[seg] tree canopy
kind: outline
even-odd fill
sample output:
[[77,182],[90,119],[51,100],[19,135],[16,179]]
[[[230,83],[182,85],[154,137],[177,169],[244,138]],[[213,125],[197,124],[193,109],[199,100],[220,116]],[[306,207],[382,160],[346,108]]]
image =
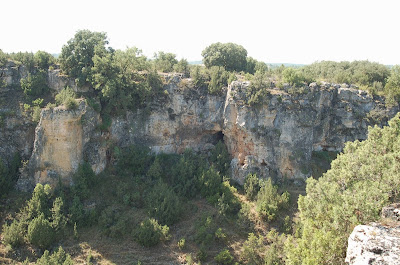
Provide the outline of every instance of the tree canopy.
[[71,77],[76,78],[78,85],[84,85],[90,83],[92,80],[92,68],[94,65],[93,56],[98,55],[103,56],[106,52],[106,46],[108,42],[106,33],[100,32],[92,32],[88,30],[80,30],[75,35],[67,44],[63,46],[61,54],[59,58],[61,65],[63,71]]
[[207,68],[214,66],[219,66],[223,67],[228,71],[245,71],[247,64],[247,50],[242,46],[237,44],[231,43],[222,43],[218,42],[210,45],[202,51],[203,62]]

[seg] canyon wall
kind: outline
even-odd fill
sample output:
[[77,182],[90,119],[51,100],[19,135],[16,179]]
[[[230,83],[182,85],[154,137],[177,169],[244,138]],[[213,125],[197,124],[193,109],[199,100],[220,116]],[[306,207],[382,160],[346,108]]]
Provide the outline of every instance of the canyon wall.
[[[164,95],[154,99],[149,108],[128,112],[122,116],[112,118],[111,127],[105,132],[100,132],[101,117],[83,99],[76,110],[67,110],[62,107],[43,110],[34,136],[32,128],[34,124],[26,119],[17,118],[13,123],[8,116],[6,128],[1,128],[0,140],[3,144],[0,151],[2,157],[11,150],[32,154],[19,182],[20,187],[31,187],[36,183],[53,183],[60,175],[66,182],[70,182],[70,176],[84,160],[89,162],[97,173],[101,172],[107,164],[107,150],[116,146],[124,147],[133,144],[143,144],[148,146],[156,153],[182,153],[187,147],[199,152],[208,152],[220,140],[224,141],[232,158],[232,178],[242,184],[248,172],[257,172],[259,176],[264,178],[271,177],[277,181],[287,178],[303,180],[313,174],[313,159],[318,152],[340,152],[345,142],[366,139],[368,126],[376,124],[381,127],[398,111],[398,107],[387,108],[382,98],[372,96],[363,91],[344,85],[326,84],[312,84],[308,87],[298,90],[270,88],[263,103],[256,106],[249,106],[246,93],[249,82],[235,81],[219,95],[210,95],[207,90],[192,87],[190,79],[183,79],[178,75],[168,74],[165,78]],[[68,86],[85,95],[87,88],[78,88],[73,81],[60,74],[59,70],[49,70],[47,79],[49,86],[54,92]],[[26,72],[22,66],[14,66],[2,70],[2,78],[7,82],[9,90],[18,89],[13,87]],[[13,129],[17,140],[7,141]],[[26,131],[20,130],[26,126]]]

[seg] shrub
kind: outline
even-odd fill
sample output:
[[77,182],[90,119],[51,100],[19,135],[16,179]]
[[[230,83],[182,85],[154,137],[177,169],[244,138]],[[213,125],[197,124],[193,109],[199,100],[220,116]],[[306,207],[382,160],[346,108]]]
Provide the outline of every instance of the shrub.
[[42,214],[35,218],[29,223],[28,227],[28,231],[27,235],[28,241],[32,244],[41,248],[48,248],[54,242],[55,236],[55,232],[51,225],[49,221],[45,219],[44,214]]
[[2,234],[3,238],[3,242],[5,245],[9,245],[12,247],[16,247],[22,245],[24,241],[24,234],[25,232],[22,223],[14,219],[12,223],[10,225],[4,224],[3,227],[3,232]]
[[34,97],[35,96],[40,96],[42,95],[49,90],[49,89],[46,82],[46,73],[44,70],[40,70],[35,74],[28,73],[28,77],[20,79],[20,83],[22,90],[23,90],[25,95]]
[[289,193],[286,192],[280,196],[277,191],[277,187],[272,184],[271,178],[264,182],[257,196],[256,207],[259,214],[267,220],[271,221],[275,219],[276,215],[280,209],[287,207],[289,200]]
[[160,180],[148,195],[147,198],[147,204],[149,211],[149,215],[154,218],[158,220],[159,223],[169,225],[174,224],[180,217],[182,211],[181,207],[181,203],[178,197],[173,190]]
[[260,189],[259,180],[256,174],[248,174],[245,179],[244,188],[244,189],[246,195],[249,200],[254,200],[256,197]]
[[67,108],[68,109],[74,109],[77,105],[76,100],[75,102],[76,94],[71,88],[67,87],[63,89],[56,95],[55,100],[57,105],[61,105],[64,104]]
[[31,115],[32,115],[32,119],[34,122],[38,122],[40,120],[41,112],[41,108],[38,106],[34,106],[33,109],[33,111]]
[[209,159],[212,164],[217,171],[223,176],[228,176],[229,174],[230,164],[231,160],[230,155],[225,144],[221,141],[218,141],[218,142],[215,146],[211,151],[211,154]]
[[227,86],[228,84],[227,82],[229,77],[229,73],[225,71],[226,70],[222,67],[216,66],[212,66],[209,70],[210,80],[208,86],[208,92],[211,94],[220,94],[222,90],[222,88]]
[[89,163],[85,162],[81,164],[80,164],[78,168],[76,173],[72,177],[74,185],[72,187],[73,194],[81,199],[86,199],[89,195],[89,187],[91,187],[95,186],[96,182],[96,176],[91,167]]
[[46,250],[42,256],[36,262],[37,265],[73,265],[74,263],[70,255],[65,252],[61,246],[51,255],[50,255],[48,250]]
[[195,233],[194,238],[196,243],[202,245],[203,247],[209,245],[215,238],[215,233],[217,229],[213,220],[211,216],[203,216],[202,218],[195,223]]
[[203,197],[207,198],[210,202],[215,204],[219,196],[219,192],[221,191],[222,178],[219,173],[212,165],[208,170],[204,171],[200,178],[201,188],[201,193]]
[[233,258],[228,249],[224,249],[215,256],[215,258],[214,258],[218,265],[219,264],[225,265],[232,264],[234,259]]
[[52,214],[52,227],[56,230],[54,231],[58,232],[62,231],[65,227],[67,223],[67,219],[64,210],[64,203],[61,197],[58,197],[54,200],[53,205],[53,206],[51,210]]
[[135,230],[134,235],[136,241],[140,244],[146,247],[150,247],[158,244],[160,241],[167,240],[169,237],[168,232],[169,234],[169,227],[165,225],[161,226],[155,219],[147,219],[141,223],[139,227]]
[[185,242],[186,242],[185,238],[181,238],[178,242],[177,245],[180,250],[183,250],[185,246]]
[[261,235],[257,236],[253,233],[249,233],[248,238],[244,243],[243,246],[243,250],[241,254],[241,259],[245,261],[247,265],[248,264],[263,264],[263,259],[262,257],[265,250],[264,239],[265,238]]

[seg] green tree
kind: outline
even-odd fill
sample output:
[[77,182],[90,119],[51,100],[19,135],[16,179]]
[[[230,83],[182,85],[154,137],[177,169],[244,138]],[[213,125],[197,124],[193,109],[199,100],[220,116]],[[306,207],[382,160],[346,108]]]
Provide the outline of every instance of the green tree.
[[396,104],[400,102],[400,65],[396,65],[391,69],[391,73],[389,78],[387,80],[385,87],[385,95],[387,96],[387,100],[389,104]]
[[169,237],[169,227],[166,225],[162,226],[154,219],[145,219],[140,225],[134,232],[134,236],[136,241],[140,244],[146,247],[150,247],[156,245],[161,241],[167,240]]
[[176,58],[176,55],[172,53],[167,53],[160,51],[159,52],[154,54],[154,61],[156,69],[161,71],[164,72],[172,72],[174,68],[174,64],[175,66],[178,62]]
[[9,174],[8,169],[4,164],[2,160],[0,158],[0,192],[1,196],[0,197],[6,196],[11,189],[12,189],[13,185],[12,179],[11,179]]
[[20,83],[22,90],[23,90],[25,95],[34,97],[43,95],[43,94],[49,90],[48,86],[47,85],[46,78],[47,72],[43,70],[41,70],[34,74],[28,73],[28,77],[20,79]]
[[35,53],[34,58],[35,64],[39,69],[47,71],[50,65],[54,63],[55,59],[51,54],[44,51],[39,51]]
[[214,66],[219,66],[223,67],[228,71],[245,71],[247,64],[247,50],[243,48],[243,46],[237,44],[231,43],[222,43],[218,42],[211,45],[205,48],[202,52],[203,62],[207,68]]
[[181,73],[183,73],[185,77],[188,77],[190,74],[190,70],[188,61],[185,59],[180,59],[174,66],[174,71]]
[[0,49],[0,67],[1,67],[5,66],[8,61],[8,57],[10,57]]
[[157,183],[150,192],[147,197],[147,204],[150,216],[158,220],[160,224],[172,225],[178,221],[182,212],[182,205],[179,198],[171,188],[160,180]]
[[332,162],[330,170],[317,180],[311,178],[307,180],[306,196],[300,196],[298,202],[300,214],[300,225],[302,229],[301,236],[294,242],[290,240],[286,246],[287,258],[287,264],[340,264],[344,262],[348,237],[354,227],[359,224],[363,224],[378,220],[383,206],[399,199],[400,191],[400,174],[398,168],[398,159],[400,155],[400,114],[398,114],[389,122],[389,126],[382,129],[377,127],[369,128],[368,139],[362,142],[357,141],[347,143],[342,153]]
[[100,56],[104,56],[108,52],[106,48],[108,42],[106,33],[100,32],[92,32],[88,30],[80,30],[75,34],[73,38],[69,40],[67,44],[63,46],[59,59],[63,71],[71,77],[76,78],[77,84],[80,86],[92,83],[92,68],[94,65],[93,58],[95,55]]
[[55,237],[55,232],[50,222],[46,219],[45,218],[43,213],[41,214],[35,218],[29,223],[27,237],[29,242],[34,245],[45,249],[51,246],[51,245],[54,241]]
[[209,69],[210,79],[208,86],[208,92],[211,94],[220,94],[222,90],[223,87],[227,87],[228,85],[227,81],[229,77],[229,73],[225,71],[226,70],[222,67],[217,66],[213,66]]

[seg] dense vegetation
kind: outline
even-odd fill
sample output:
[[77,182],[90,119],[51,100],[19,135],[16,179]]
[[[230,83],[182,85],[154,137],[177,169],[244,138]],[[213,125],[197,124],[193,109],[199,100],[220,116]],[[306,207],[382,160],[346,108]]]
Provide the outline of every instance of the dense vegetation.
[[370,128],[368,139],[362,142],[357,141],[347,143],[343,152],[332,163],[332,168],[317,180],[311,178],[307,180],[307,195],[299,198],[300,221],[299,225],[301,230],[299,237],[287,245],[287,264],[342,264],[345,256],[348,236],[356,225],[378,220],[380,215],[381,208],[393,201],[399,201],[400,187],[399,162],[400,154],[400,116],[399,114],[389,122],[389,126],[382,129],[377,127]]

